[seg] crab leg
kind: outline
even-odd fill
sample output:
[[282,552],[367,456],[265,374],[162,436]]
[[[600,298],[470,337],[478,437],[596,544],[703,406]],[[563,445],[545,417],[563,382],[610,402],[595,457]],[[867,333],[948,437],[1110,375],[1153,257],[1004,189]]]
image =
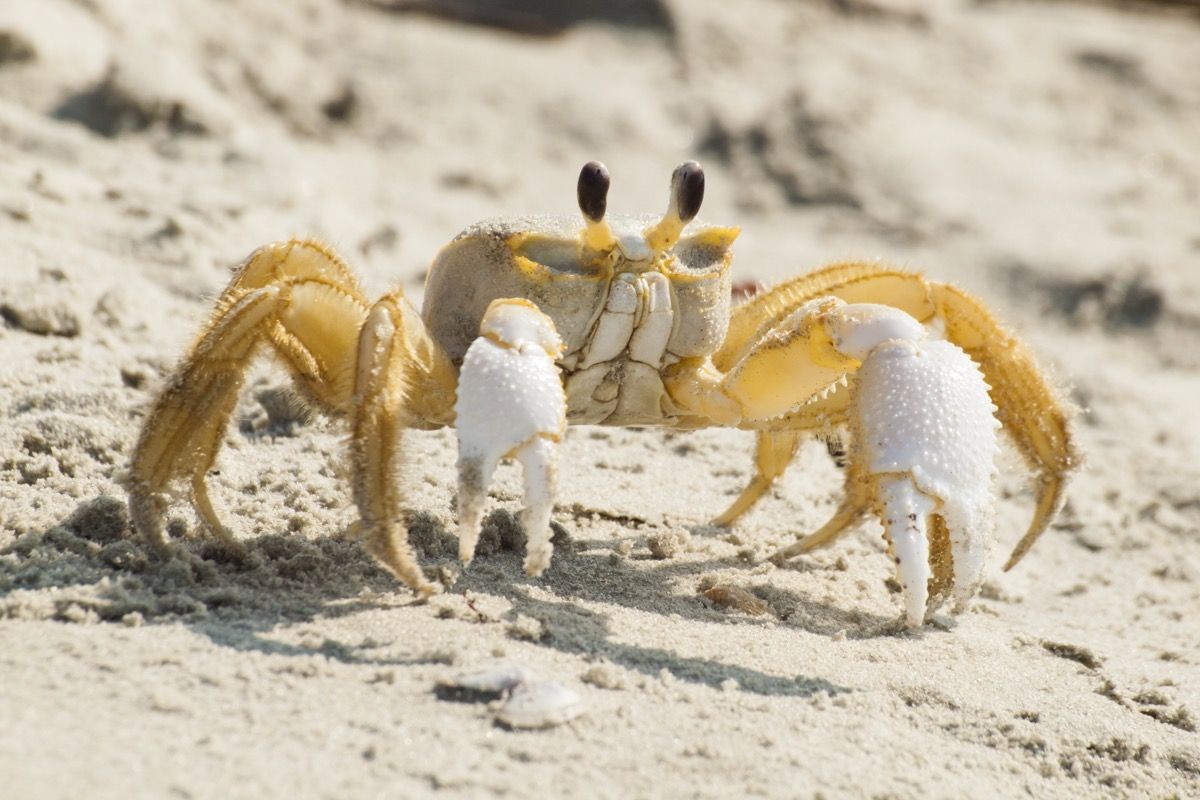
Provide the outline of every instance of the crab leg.
[[756,431],[756,445],[754,457],[755,473],[750,481],[731,505],[712,521],[713,525],[730,526],[751,509],[785,472],[793,459],[805,434],[827,433],[833,434],[846,423],[850,391],[844,387],[839,387],[825,397],[816,399],[779,419],[770,420]]
[[468,349],[459,374],[456,424],[459,442],[459,519],[460,559],[466,564],[472,560],[479,536],[482,514],[494,470],[502,458],[517,458],[523,465],[526,508],[522,513],[528,541],[525,569],[529,576],[539,576],[549,564],[551,554],[549,522],[556,480],[556,448],[566,428],[566,399],[555,361],[563,347],[552,321],[526,299],[499,299],[492,302],[481,321],[480,337]]
[[297,240],[260,247],[243,263],[217,303],[216,311],[149,411],[148,418],[133,453],[126,480],[132,521],[147,545],[160,554],[168,550],[162,528],[163,496],[177,478],[190,478],[194,505],[206,527],[233,548],[239,547],[232,535],[220,522],[208,496],[204,478],[213,465],[247,367],[262,346],[269,343],[306,394],[325,410],[344,414],[349,408],[354,339],[366,313],[366,304],[353,273],[330,251],[314,241]]
[[789,559],[830,545],[839,537],[862,519],[870,505],[870,499],[864,493],[868,486],[852,468],[848,474],[845,497],[832,518],[816,531],[804,537],[773,555],[770,560],[778,565]]
[[784,472],[796,453],[801,437],[800,432],[790,431],[773,432],[759,431],[756,438],[755,466],[756,470],[754,477],[730,506],[713,520],[712,525],[729,526],[750,509]]
[[424,331],[416,312],[398,292],[384,297],[371,308],[359,337],[350,447],[353,472],[353,494],[361,516],[367,549],[387,567],[396,577],[420,595],[427,596],[438,591],[425,578],[409,545],[403,523],[396,472],[403,429],[422,423],[447,423],[455,380],[450,362]]

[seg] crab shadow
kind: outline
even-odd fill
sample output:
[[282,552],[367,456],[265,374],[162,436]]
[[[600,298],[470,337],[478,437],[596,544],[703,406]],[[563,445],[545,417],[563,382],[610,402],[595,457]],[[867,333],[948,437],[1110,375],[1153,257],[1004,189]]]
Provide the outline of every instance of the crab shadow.
[[567,3],[550,0],[367,0],[369,5],[391,12],[429,16],[459,23],[498,29],[531,36],[558,36],[581,23],[600,23],[630,29],[637,29],[674,35],[674,25],[669,9],[661,0],[577,0]]
[[[330,639],[300,647],[271,637],[279,628],[377,610],[421,605],[355,541],[333,535],[309,539],[295,534],[264,534],[243,540],[245,552],[236,557],[209,539],[175,539],[171,558],[153,559],[131,531],[123,499],[103,494],[80,504],[73,513],[44,531],[21,535],[0,560],[0,615],[24,601],[13,594],[23,590],[45,590],[50,605],[41,615],[65,621],[178,622],[225,648],[287,656],[323,656],[346,664],[399,665],[445,662],[446,654],[424,653],[395,657],[373,652],[379,643],[352,645]],[[511,514],[497,510],[486,519],[479,558],[450,586],[451,593],[494,595],[511,603],[507,618],[530,617],[543,626],[538,645],[607,661],[655,678],[667,670],[677,680],[717,687],[733,678],[744,691],[765,695],[804,695],[850,691],[819,677],[777,675],[706,658],[689,657],[665,648],[627,643],[614,635],[609,614],[580,605],[585,601],[722,626],[731,624],[780,628],[779,621],[727,612],[704,602],[695,592],[673,593],[711,571],[742,565],[737,559],[638,561],[611,557],[611,539],[566,541],[560,526],[554,563],[540,579],[528,579],[522,572],[523,535]],[[853,629],[868,635],[892,635],[892,621],[851,613],[784,590],[770,589],[767,596],[773,608],[791,609],[783,625],[825,635]],[[456,564],[457,541],[435,517],[415,513],[409,533],[428,568],[450,572]]]
[[[518,603],[527,593],[521,587],[539,586],[557,596],[626,607],[648,613],[675,616],[690,621],[800,630],[823,636],[867,639],[907,633],[897,617],[884,617],[827,603],[804,593],[772,585],[770,581],[751,588],[749,593],[766,603],[767,613],[756,615],[725,608],[705,597],[702,590],[709,582],[742,584],[742,577],[726,579],[728,569],[744,574],[751,565],[735,556],[694,559],[658,558],[647,555],[621,557],[614,552],[612,539],[574,539],[556,522],[555,553],[550,568],[539,578],[530,579],[523,572],[524,536],[515,517],[504,510],[495,510],[486,519],[476,561],[457,578],[452,590],[458,592],[488,592]],[[433,518],[417,514],[420,523],[413,529],[422,531],[416,539],[426,554],[452,559],[457,555],[457,540]],[[585,509],[581,515],[595,514]]]
[[[79,504],[71,514],[45,530],[21,535],[0,558],[0,617],[28,615],[68,622],[121,622],[128,624],[179,622],[224,647],[281,655],[309,656],[319,654],[341,662],[393,665],[438,661],[438,655],[416,655],[411,658],[380,658],[368,653],[370,646],[360,648],[329,640],[301,648],[265,636],[280,626],[341,617],[385,606],[414,602],[356,541],[330,536],[309,539],[293,534],[265,534],[243,540],[244,553],[234,555],[212,540],[192,538],[173,539],[169,557],[152,557],[130,528],[124,499],[104,494]],[[30,601],[27,592],[43,592],[39,602]]]

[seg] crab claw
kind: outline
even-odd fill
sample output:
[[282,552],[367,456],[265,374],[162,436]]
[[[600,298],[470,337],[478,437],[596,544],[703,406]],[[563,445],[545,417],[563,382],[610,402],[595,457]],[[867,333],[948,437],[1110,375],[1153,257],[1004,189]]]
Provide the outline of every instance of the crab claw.
[[932,593],[933,608],[952,590],[956,611],[961,611],[977,590],[992,535],[992,487],[999,425],[983,377],[972,360],[960,349],[945,341],[891,340],[872,348],[856,375],[854,409],[851,422],[855,435],[854,473],[884,526],[904,593],[907,623],[911,628],[922,625]]
[[539,576],[550,563],[552,552],[549,523],[556,481],[556,449],[566,426],[566,400],[555,361],[563,347],[552,321],[532,303],[523,299],[499,299],[492,302],[482,319],[479,336],[466,352],[460,373],[455,411],[459,446],[459,487],[458,500],[460,559],[466,564],[472,560],[479,536],[482,515],[492,477],[501,459],[512,457],[523,465],[526,508],[521,514],[527,537],[526,574]]
[[[984,378],[974,361],[952,342],[928,339],[926,328],[900,309],[874,304],[847,304],[835,298],[812,302],[795,312],[799,322],[771,350],[747,360],[726,379],[733,398],[752,398],[759,414],[778,414],[790,396],[804,395],[809,387],[829,384],[843,374],[853,374],[849,420],[853,440],[845,500],[833,518],[818,531],[781,550],[773,558],[777,563],[831,543],[870,510],[881,520],[904,594],[908,626],[920,627],[927,613],[952,593],[957,610],[962,610],[977,590],[992,532],[992,489],[999,423]],[[797,352],[806,356],[795,366]]]

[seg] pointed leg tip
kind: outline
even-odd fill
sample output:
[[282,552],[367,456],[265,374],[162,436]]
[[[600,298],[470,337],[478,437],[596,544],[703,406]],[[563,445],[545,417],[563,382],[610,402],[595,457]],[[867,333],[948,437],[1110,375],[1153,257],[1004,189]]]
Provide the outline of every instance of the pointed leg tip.
[[552,557],[548,554],[538,554],[526,558],[524,565],[524,570],[527,576],[533,578],[540,577],[548,568]]
[[443,590],[441,586],[426,582],[412,588],[414,594],[419,601],[424,601],[436,595],[441,594]]
[[1027,553],[1029,548],[1018,546],[1011,554],[1003,566],[1002,571],[1008,572],[1020,563]]

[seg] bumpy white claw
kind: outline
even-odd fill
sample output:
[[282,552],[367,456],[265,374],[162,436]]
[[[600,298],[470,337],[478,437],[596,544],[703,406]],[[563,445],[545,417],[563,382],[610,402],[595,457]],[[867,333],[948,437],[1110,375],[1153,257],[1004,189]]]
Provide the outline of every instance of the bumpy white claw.
[[458,498],[460,558],[466,564],[472,560],[480,532],[481,521],[492,476],[502,458],[517,458],[523,465],[526,508],[521,514],[528,540],[525,570],[531,576],[539,575],[549,564],[552,552],[549,523],[556,482],[556,450],[566,426],[566,401],[556,362],[563,346],[551,320],[525,299],[500,299],[491,303],[481,323],[480,336],[468,349],[461,367],[457,392],[456,423],[459,445],[459,491]]
[[976,365],[962,350],[947,342],[892,339],[873,348],[857,373],[854,417],[856,458],[861,474],[871,483],[870,491],[898,563],[898,575],[904,588],[908,625],[915,627],[923,623],[929,591],[929,532],[937,515],[948,530],[955,610],[961,610],[977,590],[992,535],[992,492],[999,425],[984,380]]
[[919,627],[924,621],[928,599],[928,582],[930,577],[929,548],[927,525],[928,515],[935,509],[935,501],[919,492],[910,478],[890,477],[877,482],[879,508],[886,534],[890,540],[896,564],[898,578],[904,594],[907,623],[909,627]]

